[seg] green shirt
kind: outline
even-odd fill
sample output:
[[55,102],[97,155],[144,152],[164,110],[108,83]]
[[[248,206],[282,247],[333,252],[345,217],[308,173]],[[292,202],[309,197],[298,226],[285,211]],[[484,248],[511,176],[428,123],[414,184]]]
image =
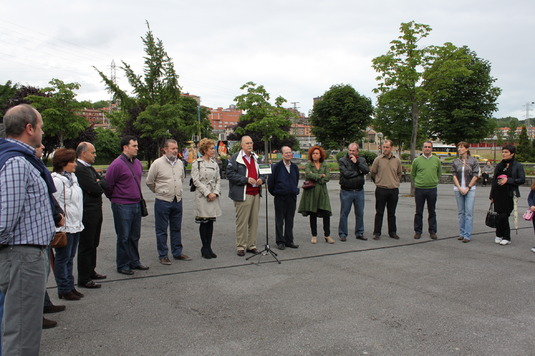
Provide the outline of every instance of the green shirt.
[[433,155],[428,158],[423,155],[421,155],[414,160],[412,164],[411,173],[411,178],[414,183],[416,188],[427,189],[437,188],[438,183],[440,177],[442,173],[441,162],[438,157]]

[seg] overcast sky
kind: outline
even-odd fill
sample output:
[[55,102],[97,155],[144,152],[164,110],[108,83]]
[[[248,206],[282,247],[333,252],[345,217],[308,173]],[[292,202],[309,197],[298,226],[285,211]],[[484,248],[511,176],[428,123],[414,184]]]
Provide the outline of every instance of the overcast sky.
[[[173,60],[184,92],[201,96],[202,105],[210,107],[228,107],[241,92],[239,87],[249,81],[264,85],[273,98],[280,95],[287,99],[287,107],[297,106],[301,112],[308,114],[314,97],[320,96],[334,84],[350,84],[360,93],[376,101],[372,89],[377,86],[370,60],[387,52],[391,41],[398,37],[400,23],[412,21],[430,25],[433,30],[424,43],[439,45],[449,41],[458,46],[466,45],[481,58],[490,61],[495,84],[502,89],[496,117],[515,116],[522,120],[526,118],[526,103],[535,101],[535,0],[488,1],[454,0],[436,2],[387,0],[366,1],[350,0],[202,0],[102,1],[28,0],[24,1],[4,0],[1,5],[0,38],[0,83],[11,82],[43,88],[53,78],[81,84],[77,99],[95,101],[110,98],[93,65],[109,75],[112,59],[119,67],[123,61],[131,65],[137,73],[142,73],[144,52],[141,38],[147,31],[145,20],[149,21],[154,35],[163,41],[166,50]],[[128,89],[122,71],[118,67],[117,78],[123,89]],[[530,110],[530,117],[535,117],[535,104]]]

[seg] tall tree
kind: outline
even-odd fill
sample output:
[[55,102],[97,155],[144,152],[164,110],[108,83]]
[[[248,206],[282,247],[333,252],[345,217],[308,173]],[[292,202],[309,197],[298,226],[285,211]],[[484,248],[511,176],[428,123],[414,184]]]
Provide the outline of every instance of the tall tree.
[[325,148],[330,149],[342,149],[350,143],[360,141],[365,135],[365,129],[371,122],[373,110],[371,99],[359,94],[351,85],[340,84],[331,86],[329,90],[325,92],[321,99],[314,104],[310,121],[312,125],[312,132]]
[[[291,119],[297,115],[291,110],[287,109],[282,106],[286,101],[281,95],[275,98],[274,105],[270,103],[270,95],[266,90],[263,85],[258,85],[252,82],[247,82],[239,88],[246,92],[234,98],[236,104],[236,108],[246,112],[240,117],[240,121],[246,122],[245,127],[237,127],[236,132],[237,136],[250,135],[253,139],[253,136],[259,137],[263,142],[269,142],[272,138],[283,139],[290,136],[289,129],[291,125]],[[262,147],[259,142],[255,142],[256,147]]]
[[375,118],[372,124],[375,131],[383,133],[386,138],[391,139],[400,149],[406,149],[410,147],[410,143],[412,131],[412,125],[411,108],[405,100],[403,94],[399,93],[402,89],[397,88],[381,94],[377,97],[377,105],[375,111]]
[[[107,87],[121,103],[122,114],[115,115],[114,120],[126,120],[119,125],[123,134],[133,134],[141,138],[140,143],[140,149],[144,150],[147,160],[151,161],[159,156],[159,148],[163,146],[165,139],[173,137],[173,132],[184,130],[181,144],[198,131],[197,120],[198,114],[197,103],[192,104],[192,99],[181,95],[181,88],[178,83],[178,75],[175,70],[173,62],[165,50],[163,43],[160,39],[155,38],[147,21],[148,32],[142,38],[145,53],[143,74],[136,74],[130,65],[122,60],[122,68],[128,81],[132,88],[133,97],[129,95],[102,72],[95,68],[105,83]],[[201,121],[209,121],[205,110],[201,110]]]
[[532,156],[531,144],[527,133],[527,129],[525,125],[522,125],[521,134],[520,132],[518,143],[517,153],[515,156],[517,160],[522,161],[527,161],[531,160]]
[[430,95],[428,104],[424,107],[422,114],[427,130],[427,137],[439,138],[447,143],[456,143],[460,141],[478,142],[491,134],[495,125],[492,115],[497,109],[496,101],[502,90],[492,85],[496,79],[490,75],[491,67],[489,62],[477,57],[477,54],[466,47],[458,48],[449,44],[443,47],[437,47],[437,55],[432,66],[427,71],[436,72],[439,76],[448,61],[453,65],[457,66],[464,65],[468,72],[461,72],[453,76],[447,81],[438,81]]
[[[453,77],[469,71],[463,66],[458,66],[459,62],[455,62],[451,60],[443,61],[441,66],[437,67],[433,70],[429,70],[432,66],[436,57],[440,52],[440,48],[433,46],[420,47],[419,42],[429,35],[432,28],[428,25],[412,22],[402,23],[400,27],[401,34],[398,39],[392,41],[389,51],[384,55],[372,59],[372,66],[379,75],[375,78],[379,83],[374,92],[379,93],[385,93],[395,89],[401,89],[398,95],[403,95],[403,100],[410,106],[412,123],[412,128],[410,145],[411,159],[414,159],[416,147],[420,126],[420,117],[423,107],[429,99],[430,95],[440,83],[449,81]],[[449,47],[452,44],[444,44]]]
[[[81,87],[78,83],[65,83],[58,79],[53,79],[49,82],[50,86],[40,90],[44,96],[38,95],[30,95],[26,97],[36,109],[40,111],[44,121],[43,130],[47,136],[56,137],[59,147],[63,147],[65,139],[74,138],[78,136],[81,132],[89,126],[88,121],[80,115],[80,111],[83,109],[83,105],[75,100],[76,95],[75,91]],[[47,149],[53,149],[56,145],[51,146]]]

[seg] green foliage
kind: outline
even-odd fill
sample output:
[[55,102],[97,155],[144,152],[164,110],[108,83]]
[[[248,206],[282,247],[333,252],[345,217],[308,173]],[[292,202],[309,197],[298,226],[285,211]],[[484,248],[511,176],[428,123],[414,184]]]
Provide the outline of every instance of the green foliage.
[[370,166],[374,163],[373,162],[377,156],[377,154],[373,152],[365,150],[360,150],[359,152],[359,156],[361,156],[365,158],[366,159],[366,163]]
[[447,143],[455,143],[461,141],[478,142],[488,136],[496,125],[491,114],[497,110],[496,100],[502,90],[492,85],[495,80],[490,74],[491,67],[488,61],[478,58],[476,53],[466,47],[458,48],[448,43],[444,47],[437,47],[436,58],[426,74],[428,80],[432,76],[440,76],[451,67],[465,67],[464,71],[456,70],[451,72],[448,81],[438,80],[433,85],[434,90],[430,94],[428,104],[422,109],[422,117],[427,133],[426,137],[438,138]]
[[[252,82],[247,82],[239,88],[246,92],[234,98],[237,108],[246,112],[239,120],[247,122],[245,127],[238,126],[236,133],[240,138],[245,135],[250,135],[253,139],[253,134],[256,133],[254,136],[260,136],[262,141],[269,141],[273,138],[282,139],[289,137],[289,129],[291,125],[291,118],[296,117],[295,113],[282,107],[287,100],[280,96],[276,98],[274,105],[269,102],[271,96],[266,90],[263,85],[258,85]],[[264,147],[264,145],[257,145],[260,143],[255,142],[255,148]]]
[[130,96],[102,72],[95,68],[105,83],[107,87],[121,103],[121,113],[111,114],[111,122],[120,131],[122,135],[131,134],[140,138],[140,147],[149,163],[160,155],[159,151],[165,139],[174,138],[181,143],[191,139],[194,134],[203,134],[208,137],[212,135],[209,125],[208,114],[207,110],[199,110],[197,102],[193,98],[181,96],[181,88],[178,83],[178,77],[172,60],[166,52],[162,41],[155,38],[147,21],[148,31],[142,39],[145,52],[143,74],[136,74],[130,65],[122,60],[122,68],[132,89],[133,96]]
[[112,161],[121,153],[120,144],[120,139],[119,135],[115,132],[111,130],[100,128],[95,128],[96,136],[95,140],[93,143],[95,147],[97,154],[97,158],[96,160],[97,164],[108,164]]
[[359,142],[365,135],[365,129],[370,124],[373,111],[373,107],[370,99],[361,95],[350,85],[339,84],[331,86],[329,90],[325,92],[321,100],[314,104],[312,115],[310,117],[310,121],[312,125],[312,132],[325,149],[341,149],[352,142]]
[[397,145],[403,149],[409,149],[412,132],[412,123],[411,108],[409,104],[405,99],[402,89],[396,88],[378,95],[375,113],[375,118],[372,123],[375,131],[383,133],[385,138],[391,139]]
[[532,160],[532,150],[531,143],[528,136],[527,131],[526,125],[522,125],[522,129],[520,134],[519,136],[519,140],[517,148],[516,159],[521,162],[530,161]]
[[12,103],[12,99],[17,91],[17,84],[13,85],[11,81],[8,80],[4,85],[0,85],[0,117],[3,117],[8,108],[12,106],[11,101]]
[[50,86],[43,89],[40,92],[45,96],[37,95],[31,95],[26,98],[41,113],[44,123],[43,130],[48,137],[53,137],[57,139],[57,143],[47,149],[49,150],[58,146],[62,148],[65,139],[74,138],[78,136],[81,132],[90,125],[85,118],[78,114],[83,109],[83,105],[75,100],[75,91],[81,87],[78,83],[65,83],[58,79],[53,79],[49,82]]
[[410,154],[408,153],[403,153],[402,152],[401,157],[400,159],[404,161],[410,160]]

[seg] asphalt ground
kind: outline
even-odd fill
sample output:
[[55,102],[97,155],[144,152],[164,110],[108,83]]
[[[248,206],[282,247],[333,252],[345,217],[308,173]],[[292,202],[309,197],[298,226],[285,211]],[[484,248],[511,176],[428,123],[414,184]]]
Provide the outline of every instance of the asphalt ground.
[[[41,355],[489,355],[535,355],[535,300],[534,296],[535,254],[529,251],[535,243],[532,223],[522,220],[529,188],[522,186],[519,204],[519,231],[512,233],[512,245],[506,246],[495,245],[493,230],[484,225],[489,187],[477,187],[473,241],[469,243],[458,242],[457,208],[451,185],[440,185],[437,207],[439,239],[433,242],[425,231],[420,240],[413,239],[414,198],[408,196],[410,183],[402,183],[397,211],[399,241],[387,237],[386,216],[380,241],[372,240],[374,209],[374,185],[368,181],[365,186],[365,242],[349,237],[347,242],[339,242],[337,232],[340,205],[338,180],[328,184],[333,212],[331,228],[336,244],[327,244],[320,238],[317,245],[310,244],[309,219],[296,214],[294,233],[298,249],[277,250],[274,240],[274,215],[271,195],[268,200],[268,223],[271,246],[281,260],[279,265],[271,255],[260,255],[247,261],[235,253],[235,222],[233,202],[227,197],[228,182],[223,180],[222,214],[215,224],[213,247],[218,259],[201,259],[198,225],[194,223],[192,193],[185,190],[182,236],[185,253],[192,257],[193,261],[174,261],[171,266],[160,265],[156,251],[153,208],[154,196],[146,187],[143,192],[151,214],[143,219],[140,246],[141,262],[151,267],[149,271],[136,271],[134,276],[119,275],[115,269],[115,234],[109,200],[104,203],[105,216],[98,260],[98,272],[109,276],[98,290],[78,289],[86,295],[81,301],[58,301],[53,275],[49,280],[49,292],[55,304],[66,304],[66,311],[46,316],[58,322],[58,327],[43,331]],[[262,198],[258,245],[262,249],[265,243],[265,198]],[[354,218],[351,214],[349,232],[354,230]],[[424,212],[424,231],[428,228]],[[317,231],[322,231],[320,219]]]

